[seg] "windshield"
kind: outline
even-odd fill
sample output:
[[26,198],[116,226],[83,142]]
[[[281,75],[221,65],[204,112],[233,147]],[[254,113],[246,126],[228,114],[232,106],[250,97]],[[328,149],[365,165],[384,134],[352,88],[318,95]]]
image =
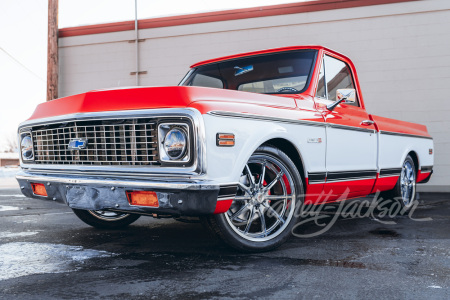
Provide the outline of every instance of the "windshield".
[[317,50],[302,50],[296,51],[271,54],[248,57],[210,64],[198,67],[190,71],[180,85],[189,86],[196,86],[244,91],[267,94],[294,94],[303,92],[308,86],[312,71]]

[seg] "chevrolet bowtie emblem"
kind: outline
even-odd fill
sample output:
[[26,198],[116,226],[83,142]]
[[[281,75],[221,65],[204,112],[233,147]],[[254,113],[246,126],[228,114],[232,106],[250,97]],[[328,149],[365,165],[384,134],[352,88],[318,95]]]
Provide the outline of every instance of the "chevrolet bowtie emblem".
[[71,150],[79,150],[86,149],[88,143],[87,139],[73,139],[75,140],[71,140],[68,146],[68,149]]

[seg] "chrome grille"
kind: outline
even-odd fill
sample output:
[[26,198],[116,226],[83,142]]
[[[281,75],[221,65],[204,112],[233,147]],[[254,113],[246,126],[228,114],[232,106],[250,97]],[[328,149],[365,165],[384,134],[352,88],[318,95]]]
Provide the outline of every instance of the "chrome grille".
[[[36,127],[32,128],[32,134],[33,138],[36,164],[57,164],[80,165],[122,165],[129,166],[133,165],[137,166],[160,165],[158,153],[157,130],[157,123],[155,119],[141,118],[143,119],[111,120],[77,121]],[[68,150],[69,143],[76,139],[82,139],[87,140],[86,149],[78,150]]]

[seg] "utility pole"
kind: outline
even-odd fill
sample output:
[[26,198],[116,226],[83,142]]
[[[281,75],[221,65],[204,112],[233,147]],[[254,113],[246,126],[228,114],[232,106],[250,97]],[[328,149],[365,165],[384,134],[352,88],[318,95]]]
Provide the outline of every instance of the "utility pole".
[[58,61],[58,0],[48,0],[48,44],[47,67],[47,101],[49,101],[58,98],[58,70],[59,66]]
[[138,22],[137,0],[135,0],[135,40],[136,49],[135,47],[136,61],[136,86],[139,86],[139,72],[140,74],[139,67],[139,33]]

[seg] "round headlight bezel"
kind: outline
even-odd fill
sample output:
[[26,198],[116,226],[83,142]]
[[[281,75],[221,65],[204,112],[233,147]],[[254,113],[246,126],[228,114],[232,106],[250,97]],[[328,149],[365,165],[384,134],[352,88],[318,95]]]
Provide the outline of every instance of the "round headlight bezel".
[[21,157],[23,161],[33,161],[34,159],[34,153],[33,142],[32,137],[30,132],[25,132],[20,134],[20,151]]
[[[173,164],[180,163],[187,164],[190,160],[190,151],[191,153],[190,144],[191,146],[190,136],[189,125],[185,123],[171,123],[160,123],[158,126],[159,152],[160,161],[164,163],[169,163]],[[172,146],[167,142],[180,142],[180,139],[184,145],[179,153],[170,153],[172,152],[170,148]],[[178,139],[173,137],[177,137],[178,135]]]

